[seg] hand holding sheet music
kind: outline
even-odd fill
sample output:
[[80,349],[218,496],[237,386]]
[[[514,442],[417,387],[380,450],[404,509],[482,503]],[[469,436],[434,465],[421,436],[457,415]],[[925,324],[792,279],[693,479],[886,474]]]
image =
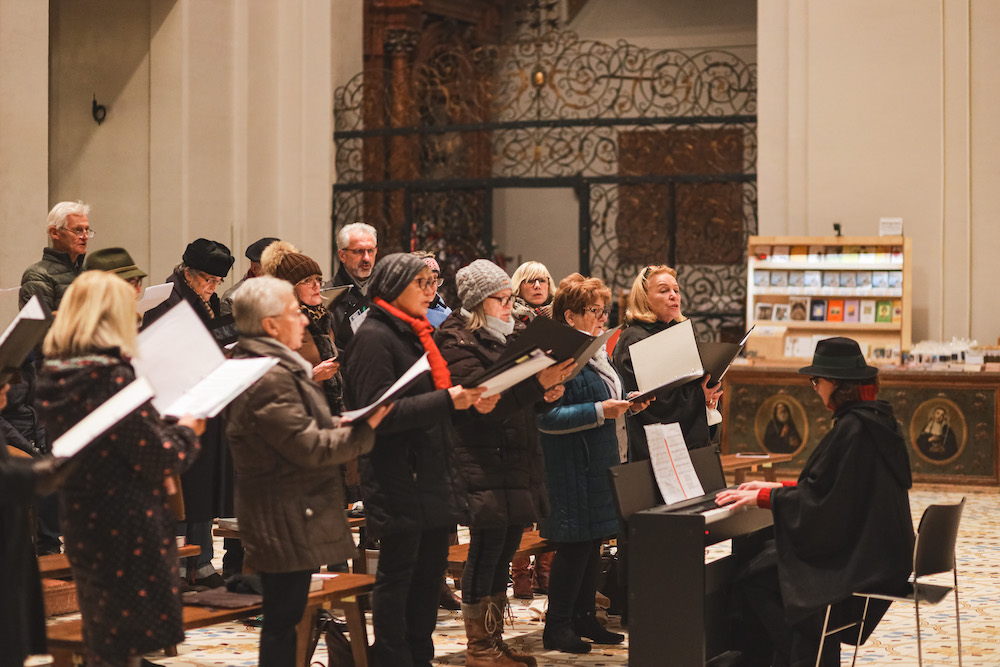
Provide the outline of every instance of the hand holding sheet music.
[[426,352],[394,383],[373,402],[367,406],[353,410],[345,411],[341,414],[341,423],[348,423],[367,418],[378,408],[400,393],[411,384],[422,374],[431,370]]

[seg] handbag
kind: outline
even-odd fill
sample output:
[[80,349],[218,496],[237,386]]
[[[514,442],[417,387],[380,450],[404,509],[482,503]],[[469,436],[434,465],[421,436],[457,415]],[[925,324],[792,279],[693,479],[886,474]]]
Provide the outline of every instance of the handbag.
[[321,636],[325,638],[328,656],[327,667],[355,667],[351,643],[345,635],[346,624],[337,620],[325,610],[321,610],[317,618],[317,623],[313,630],[309,653],[309,659],[311,660]]

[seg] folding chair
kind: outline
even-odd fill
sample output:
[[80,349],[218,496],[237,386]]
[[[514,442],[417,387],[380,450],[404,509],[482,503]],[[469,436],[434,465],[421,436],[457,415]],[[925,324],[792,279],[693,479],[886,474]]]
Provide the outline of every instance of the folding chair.
[[[918,649],[918,663],[922,666],[922,651],[920,621],[920,604],[936,605],[954,589],[956,629],[959,667],[962,666],[959,603],[955,549],[960,521],[966,498],[957,503],[930,505],[925,509],[918,527],[914,552],[913,581],[908,583],[906,591],[901,594],[891,594],[873,591],[855,592],[854,596],[866,598],[862,620],[833,629],[827,629],[832,605],[827,606],[826,614],[816,664],[819,667],[824,642],[827,637],[859,624],[859,631],[851,667],[855,664],[870,600],[875,599],[897,602],[910,602],[914,604],[916,621]],[[951,571],[953,575],[953,586],[922,583],[919,578]]]

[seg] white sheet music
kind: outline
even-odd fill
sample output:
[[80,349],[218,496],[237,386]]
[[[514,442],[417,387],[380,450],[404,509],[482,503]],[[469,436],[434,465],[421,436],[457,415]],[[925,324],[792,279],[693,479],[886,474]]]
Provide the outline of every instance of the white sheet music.
[[679,423],[670,423],[644,425],[653,470],[660,492],[667,505],[687,499],[704,495],[704,490],[691,460]]
[[45,320],[45,313],[38,299],[37,295],[33,295],[25,305],[19,312],[0,336],[0,345],[2,345],[10,335],[20,321],[25,320]]
[[547,367],[555,363],[554,359],[538,350],[527,355],[529,358],[519,363],[515,366],[493,377],[478,385],[487,388],[482,397],[490,397],[516,385]]
[[154,285],[147,287],[142,296],[137,302],[137,312],[141,315],[162,303],[168,298],[173,289],[173,285],[169,283]]
[[352,422],[367,415],[380,405],[390,400],[395,393],[407,385],[421,374],[431,370],[426,352],[392,385],[372,403],[365,407],[341,412],[341,423]]
[[213,338],[187,301],[181,301],[139,335],[137,341],[138,353],[133,362],[137,375],[146,378],[154,389],[153,405],[161,414],[179,416],[189,413],[197,417],[213,417],[234,398],[261,377],[276,363],[277,359],[269,357],[239,360],[226,360]]
[[56,457],[71,457],[109,430],[122,419],[153,397],[153,387],[144,379],[140,378],[132,382],[101,405],[56,440],[52,446],[52,454]]
[[633,344],[629,348],[639,392],[646,392],[688,375],[701,376],[704,372],[691,321],[686,320]]

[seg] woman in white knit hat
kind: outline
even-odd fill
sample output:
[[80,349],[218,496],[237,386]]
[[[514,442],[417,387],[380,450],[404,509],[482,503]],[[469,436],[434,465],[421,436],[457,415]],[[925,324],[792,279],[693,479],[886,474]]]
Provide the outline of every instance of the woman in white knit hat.
[[[536,403],[556,400],[563,392],[561,383],[573,368],[573,360],[550,367],[502,393],[495,409],[486,415],[472,410],[455,416],[457,438],[454,453],[455,466],[464,479],[468,495],[470,536],[469,556],[462,580],[462,607],[468,642],[466,665],[513,667],[537,664],[532,655],[514,650],[502,640],[502,613],[507,601],[507,577],[512,557],[519,545],[524,527],[544,517],[550,510],[544,482],[544,466],[535,423]],[[455,382],[463,384],[494,364],[507,348],[508,341],[525,326],[511,317],[513,296],[509,277],[499,266],[480,258],[456,273],[456,287],[463,306],[440,326],[435,338]]]

